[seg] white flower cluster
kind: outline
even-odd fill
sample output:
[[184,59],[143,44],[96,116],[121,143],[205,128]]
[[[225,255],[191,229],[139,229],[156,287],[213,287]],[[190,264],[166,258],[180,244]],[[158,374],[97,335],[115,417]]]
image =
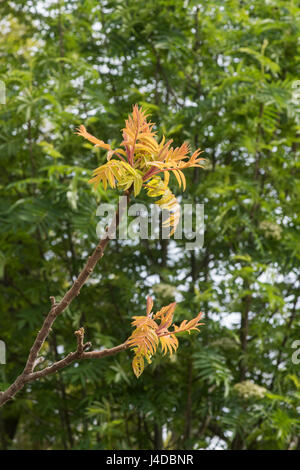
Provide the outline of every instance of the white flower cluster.
[[163,283],[159,283],[161,284],[156,284],[152,287],[155,294],[162,297],[163,298],[167,297],[171,297],[173,298],[177,292],[177,291],[176,287],[169,284]]
[[282,229],[278,224],[270,221],[265,220],[260,223],[259,228],[265,232],[266,237],[271,238],[269,237],[276,239],[276,240],[280,240],[281,239]]
[[259,399],[264,398],[265,394],[267,391],[267,389],[258,385],[248,380],[240,382],[234,385],[234,388],[240,396],[244,398],[244,399],[255,398]]

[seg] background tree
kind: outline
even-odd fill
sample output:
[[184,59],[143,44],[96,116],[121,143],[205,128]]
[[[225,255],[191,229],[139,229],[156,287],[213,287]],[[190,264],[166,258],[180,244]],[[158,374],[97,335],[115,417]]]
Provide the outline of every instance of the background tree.
[[187,175],[188,189],[179,201],[205,203],[205,245],[200,251],[185,251],[183,242],[160,240],[110,243],[109,252],[71,307],[57,322],[43,352],[53,362],[73,349],[73,331],[83,324],[95,347],[111,347],[123,341],[125,331],[129,337],[131,316],[143,313],[146,294],[153,294],[159,307],[177,299],[179,320],[188,318],[201,309],[205,314],[205,326],[199,336],[183,337],[180,358],[175,355],[167,361],[158,356],[137,382],[131,370],[131,354],[80,364],[32,385],[0,411],[1,448],[180,449],[223,447],[227,449],[300,448],[298,414],[300,390],[299,365],[292,362],[293,342],[300,339],[299,314],[300,279],[299,272],[299,87],[299,9],[294,1],[208,1],[150,0],[142,6],[133,0],[14,1],[1,3],[0,78],[6,84],[7,104],[0,107],[1,200],[0,205],[0,338],[7,344],[7,365],[0,365],[1,390],[14,379],[21,371],[51,294],[59,300],[83,265],[88,252],[97,244],[95,211],[99,202],[116,200],[117,195],[99,188],[93,194],[87,183],[93,169],[104,162],[105,153],[74,136],[74,129],[83,122],[90,132],[106,141],[115,135],[115,143],[120,141],[119,129],[134,103],[146,103],[162,132],[173,138],[176,145],[187,139],[194,150],[201,146],[211,165],[205,172],[196,168]]

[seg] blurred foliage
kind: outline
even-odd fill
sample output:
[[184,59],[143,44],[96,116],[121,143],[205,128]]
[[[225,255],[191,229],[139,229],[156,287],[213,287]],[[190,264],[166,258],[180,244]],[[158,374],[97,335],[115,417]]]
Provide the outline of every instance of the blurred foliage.
[[159,355],[138,381],[131,371],[131,352],[125,352],[113,358],[84,362],[28,386],[0,411],[0,445],[2,449],[188,449],[197,448],[252,449],[300,449],[300,388],[299,365],[292,363],[293,341],[300,338],[299,312],[300,276],[299,81],[299,31],[300,11],[293,0],[241,1],[150,0],[142,3],[132,0],[11,0],[0,4],[0,79],[6,84],[6,105],[0,105],[0,174],[0,337],[7,345],[7,365],[0,365],[1,389],[13,381],[23,368],[29,349],[49,306],[49,295],[61,298],[96,243],[96,208],[100,201],[116,201],[117,193],[91,190],[87,183],[92,169],[104,162],[105,154],[74,135],[77,125],[84,124],[91,133],[112,144],[120,140],[119,130],[134,103],[147,105],[160,131],[173,138],[176,145],[186,139],[194,149],[200,146],[211,163],[206,171],[195,169],[187,174],[188,188],[180,201],[205,204],[205,239],[203,249],[187,252],[184,241],[151,240],[133,243],[113,241],[81,294],[57,322],[43,350],[48,363],[75,349],[74,330],[83,325],[94,348],[115,346],[129,336],[131,316],[144,314],[147,294],[164,306],[167,297],[181,301],[177,309],[177,320],[190,319],[201,309],[206,317],[200,335],[181,338],[181,352],[164,361]]

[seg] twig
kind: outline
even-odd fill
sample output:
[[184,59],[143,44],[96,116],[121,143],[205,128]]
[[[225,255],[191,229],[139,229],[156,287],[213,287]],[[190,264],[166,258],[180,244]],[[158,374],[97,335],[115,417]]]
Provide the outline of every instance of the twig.
[[[29,354],[24,370],[17,378],[13,384],[3,392],[0,392],[0,407],[16,395],[15,394],[23,388],[26,383],[30,382],[54,373],[63,368],[69,365],[77,359],[99,358],[112,355],[124,350],[129,347],[126,342],[113,348],[99,351],[86,351],[91,345],[91,343],[84,344],[84,329],[82,328],[75,332],[77,339],[77,350],[69,354],[63,359],[39,371],[34,372],[35,367],[43,361],[43,357],[38,357],[40,351],[51,330],[51,328],[57,316],[63,312],[76,296],[78,296],[82,287],[92,273],[98,261],[102,258],[105,249],[109,241],[114,235],[126,207],[120,205],[111,224],[92,254],[88,259],[83,269],[71,287],[66,293],[61,301],[57,303],[53,296],[50,297],[51,305],[51,309],[46,317],[42,326],[37,335]],[[124,193],[129,201],[131,189]]]

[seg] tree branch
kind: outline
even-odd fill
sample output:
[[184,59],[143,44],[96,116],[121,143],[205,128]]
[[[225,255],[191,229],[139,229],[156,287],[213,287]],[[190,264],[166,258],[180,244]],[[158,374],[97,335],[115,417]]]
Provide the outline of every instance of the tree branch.
[[[66,293],[61,301],[58,304],[53,296],[50,297],[51,304],[51,308],[45,319],[43,324],[36,337],[28,357],[24,370],[17,378],[13,384],[3,392],[0,392],[0,407],[13,397],[19,391],[23,388],[26,383],[30,382],[54,373],[63,368],[69,365],[76,360],[92,358],[99,358],[115,354],[129,347],[126,342],[113,348],[96,351],[85,352],[92,345],[89,343],[84,344],[84,329],[82,328],[75,332],[77,339],[77,350],[69,354],[63,359],[39,371],[34,372],[35,367],[44,360],[38,355],[48,335],[55,320],[66,308],[79,293],[82,287],[92,273],[98,261],[102,258],[105,249],[109,241],[114,235],[125,210],[125,205],[119,205],[118,209],[115,214],[115,217],[104,235],[87,261],[83,269],[71,287]],[[131,189],[125,192],[128,204]]]

